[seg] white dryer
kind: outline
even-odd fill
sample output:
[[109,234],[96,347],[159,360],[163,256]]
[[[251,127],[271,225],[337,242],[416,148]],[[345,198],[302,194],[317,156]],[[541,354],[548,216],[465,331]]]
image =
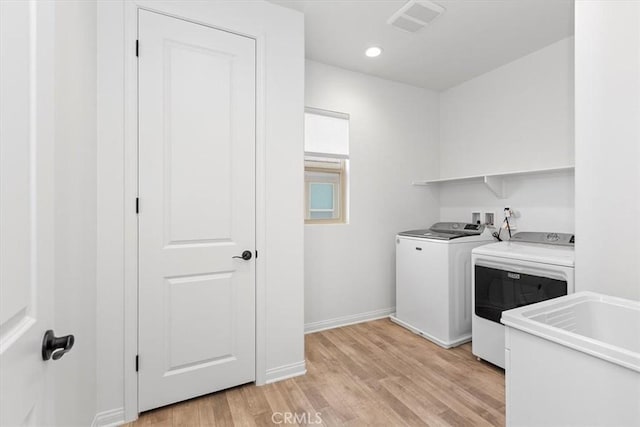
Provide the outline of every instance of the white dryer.
[[555,233],[523,232],[514,235],[511,240],[487,245],[472,250],[473,273],[472,353],[478,357],[500,367],[505,368],[505,329],[501,322],[502,312],[508,310],[569,294],[574,292],[574,238],[573,234]]
[[449,222],[435,223],[429,230],[413,230],[399,233],[396,237],[396,312],[391,320],[445,348],[455,347],[471,339],[471,251],[474,247],[491,243],[494,239],[484,225]]

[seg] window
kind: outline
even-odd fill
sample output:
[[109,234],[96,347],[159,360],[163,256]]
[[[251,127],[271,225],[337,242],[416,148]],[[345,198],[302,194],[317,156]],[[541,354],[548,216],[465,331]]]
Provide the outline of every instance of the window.
[[306,214],[306,222],[345,222],[345,202],[344,198],[345,192],[344,184],[346,180],[346,160],[342,159],[336,159],[306,156],[305,161]]
[[349,151],[349,118],[347,114],[307,108],[305,112],[305,223],[347,223],[347,178]]

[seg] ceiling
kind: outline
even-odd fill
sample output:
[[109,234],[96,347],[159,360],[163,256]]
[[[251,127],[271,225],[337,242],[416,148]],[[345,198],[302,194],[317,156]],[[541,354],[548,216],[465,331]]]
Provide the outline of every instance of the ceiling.
[[[305,13],[306,56],[310,59],[348,69],[435,90],[442,90],[456,85],[544,47],[573,34],[573,0],[434,0],[446,10],[439,18],[417,33],[408,33],[386,24],[387,19],[404,4],[407,0],[271,0],[271,2]],[[383,54],[375,59],[364,56],[365,49],[375,44],[383,49]]]

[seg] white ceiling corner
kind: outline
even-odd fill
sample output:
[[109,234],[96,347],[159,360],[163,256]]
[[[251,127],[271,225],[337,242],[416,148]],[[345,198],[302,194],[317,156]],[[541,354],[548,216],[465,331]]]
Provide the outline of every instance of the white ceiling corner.
[[[410,33],[393,27],[386,22],[407,0],[271,0],[271,2],[305,13],[306,54],[307,58],[328,64],[434,90],[444,90],[540,49],[573,34],[573,0],[437,0],[433,1],[445,8],[444,14],[417,33]],[[381,46],[384,54],[374,59],[364,56],[365,49],[373,45]]]

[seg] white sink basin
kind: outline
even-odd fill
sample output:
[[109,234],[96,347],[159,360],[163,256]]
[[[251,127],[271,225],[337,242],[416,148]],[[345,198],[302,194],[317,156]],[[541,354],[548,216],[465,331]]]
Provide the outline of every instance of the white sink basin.
[[640,426],[640,302],[627,300],[589,292],[581,292],[503,312],[502,321],[506,326],[505,337],[507,420],[508,425],[547,426],[555,425],[570,426]]

